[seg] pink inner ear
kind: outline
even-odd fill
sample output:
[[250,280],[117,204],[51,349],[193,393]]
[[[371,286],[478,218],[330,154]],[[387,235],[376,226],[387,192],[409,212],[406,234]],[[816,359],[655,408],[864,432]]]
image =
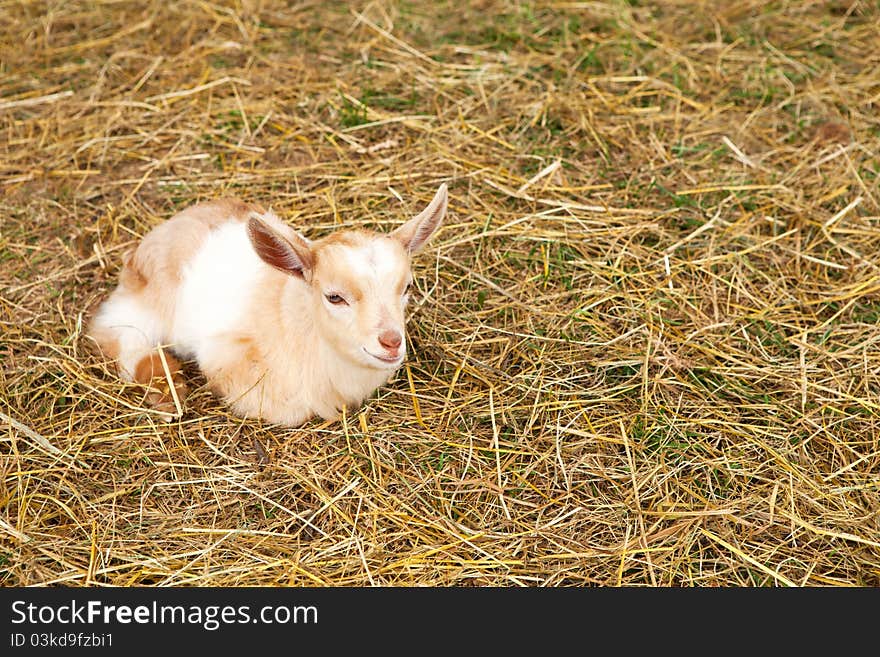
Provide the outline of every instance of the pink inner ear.
[[269,265],[286,273],[303,277],[311,269],[313,262],[311,250],[305,243],[295,244],[268,226],[264,221],[252,216],[248,222],[248,235],[254,249],[258,256]]
[[447,211],[448,199],[447,187],[444,182],[440,187],[429,205],[418,215],[392,233],[405,247],[411,253],[418,251],[441,225]]
[[432,222],[425,221],[419,225],[414,236],[410,241],[409,250],[412,251],[416,251],[424,245],[439,226],[439,218],[436,221]]

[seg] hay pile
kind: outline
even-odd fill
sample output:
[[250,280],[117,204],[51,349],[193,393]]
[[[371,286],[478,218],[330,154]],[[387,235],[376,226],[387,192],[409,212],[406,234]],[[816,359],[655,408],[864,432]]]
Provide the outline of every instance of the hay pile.
[[[778,3],[474,2],[341,3],[76,1],[61,3],[1,1],[0,7],[0,580],[5,585],[625,585],[741,586],[880,585],[880,41],[880,11],[874,2]],[[142,408],[140,391],[119,382],[108,365],[89,355],[82,330],[87,310],[115,285],[122,252],[158,223],[192,202],[230,194],[267,204],[310,237],[347,225],[389,229],[425,205],[441,181],[450,182],[450,216],[431,247],[418,257],[410,322],[411,356],[393,381],[342,421],[287,430],[230,416],[196,374],[183,419],[167,426]]]

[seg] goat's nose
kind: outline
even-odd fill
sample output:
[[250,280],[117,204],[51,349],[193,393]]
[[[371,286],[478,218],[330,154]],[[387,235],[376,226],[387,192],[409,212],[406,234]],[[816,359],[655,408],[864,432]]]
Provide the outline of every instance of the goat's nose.
[[402,336],[397,330],[385,330],[378,336],[378,340],[381,345],[387,349],[392,350],[399,348],[402,342]]

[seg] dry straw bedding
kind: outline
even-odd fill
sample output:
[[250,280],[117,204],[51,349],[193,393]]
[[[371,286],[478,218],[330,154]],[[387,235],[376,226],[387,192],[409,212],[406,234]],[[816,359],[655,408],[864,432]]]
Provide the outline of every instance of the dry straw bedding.
[[[880,187],[880,11],[874,2],[366,2],[1,2],[0,41],[0,580],[5,585],[137,585],[876,586],[880,581]],[[295,431],[235,418],[205,390],[197,372],[182,420],[166,425],[143,408],[143,392],[119,382],[108,364],[89,354],[82,330],[89,309],[115,285],[121,253],[174,211],[199,200],[231,194],[266,204],[310,237],[349,225],[389,230],[426,203],[442,180],[450,183],[450,216],[431,247],[416,260],[416,293],[409,320],[412,354],[395,379],[339,422],[314,421]]]

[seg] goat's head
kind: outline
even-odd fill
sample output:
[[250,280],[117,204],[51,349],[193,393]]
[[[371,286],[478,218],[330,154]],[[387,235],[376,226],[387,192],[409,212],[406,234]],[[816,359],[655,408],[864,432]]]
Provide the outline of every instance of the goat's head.
[[357,230],[343,230],[312,242],[297,234],[291,239],[282,235],[255,216],[249,220],[248,231],[257,254],[267,263],[307,283],[315,307],[314,318],[317,329],[339,354],[362,366],[378,369],[395,370],[403,361],[406,351],[404,310],[412,283],[411,256],[421,248],[438,229],[446,213],[448,200],[446,184],[438,189],[432,201],[422,212],[388,234]]

